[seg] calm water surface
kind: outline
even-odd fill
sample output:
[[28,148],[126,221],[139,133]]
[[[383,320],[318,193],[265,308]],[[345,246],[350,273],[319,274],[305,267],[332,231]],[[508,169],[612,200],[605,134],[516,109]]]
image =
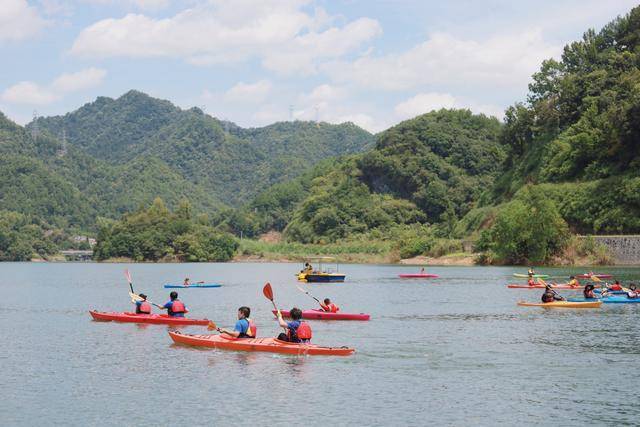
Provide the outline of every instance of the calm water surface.
[[[88,309],[123,311],[131,309],[123,269],[131,269],[136,292],[144,292],[154,301],[164,303],[168,294],[161,284],[188,276],[194,280],[220,281],[224,288],[181,290],[180,295],[195,317],[209,317],[222,326],[233,327],[238,305],[250,305],[261,336],[275,336],[279,331],[260,288],[268,280],[273,284],[276,301],[282,307],[312,308],[315,302],[294,287],[297,264],[42,264],[0,263],[0,330],[1,425],[322,425],[328,423],[335,425],[638,425],[640,421],[640,328],[640,304],[610,305],[598,310],[548,310],[515,306],[518,299],[539,300],[540,291],[505,289],[513,272],[525,269],[478,267],[435,267],[428,269],[442,278],[421,281],[396,279],[398,273],[418,270],[407,266],[344,265],[347,283],[308,286],[317,297],[329,296],[347,312],[370,312],[371,322],[312,322],[315,343],[327,345],[351,345],[358,350],[353,357],[303,357],[193,349],[172,344],[166,326],[93,322]],[[640,279],[640,269],[605,269],[625,279]],[[184,327],[185,332],[202,333],[203,327]],[[546,270],[555,274],[568,274],[569,270]]]

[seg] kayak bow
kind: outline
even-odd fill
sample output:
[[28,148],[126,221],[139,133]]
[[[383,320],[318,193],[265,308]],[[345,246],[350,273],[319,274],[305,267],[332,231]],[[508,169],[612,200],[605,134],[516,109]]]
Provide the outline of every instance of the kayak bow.
[[[302,312],[302,318],[309,320],[347,320],[366,321],[370,320],[370,315],[363,313],[355,314],[357,313],[343,313],[339,312],[335,313],[328,312],[318,309],[313,309],[311,310],[306,310]],[[282,317],[290,318],[290,312],[285,310],[281,310]],[[273,313],[276,314],[276,310],[272,310]]]

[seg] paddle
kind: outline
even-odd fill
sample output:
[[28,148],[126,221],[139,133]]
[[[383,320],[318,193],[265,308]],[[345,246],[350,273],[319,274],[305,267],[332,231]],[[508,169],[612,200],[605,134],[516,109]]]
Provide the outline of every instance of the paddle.
[[[142,301],[145,299],[139,296],[139,295],[132,292],[129,292],[132,302]],[[148,302],[157,307],[163,309],[164,307],[151,301],[147,299],[147,303]]]
[[[549,289],[553,292],[554,296],[555,295],[561,298],[563,299],[561,300],[565,300],[566,299],[559,294],[552,288]],[[539,280],[543,285],[548,286],[548,284],[544,281],[545,280],[540,278]]]
[[215,330],[220,331],[220,330],[217,326],[213,321],[210,321],[207,327],[208,330]]
[[133,289],[132,283],[132,279],[130,273],[128,269],[126,269],[125,272],[125,278],[126,278],[128,282],[130,287],[131,293],[135,293]]
[[268,281],[263,288],[263,293],[265,297],[271,301],[273,305],[275,310],[280,314],[280,310],[277,307],[274,301],[273,293],[271,285]]
[[297,288],[302,292],[306,294],[312,298],[320,304],[322,305],[322,304],[319,299],[314,296],[307,291],[306,291],[302,288],[300,286],[296,285]]

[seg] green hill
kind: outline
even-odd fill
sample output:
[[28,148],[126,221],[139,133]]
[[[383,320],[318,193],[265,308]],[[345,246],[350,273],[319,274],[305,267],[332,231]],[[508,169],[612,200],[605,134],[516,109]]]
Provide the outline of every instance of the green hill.
[[278,123],[263,128],[243,129],[231,123],[224,123],[195,108],[184,111],[167,101],[156,99],[137,91],[130,91],[116,99],[101,97],[73,112],[60,116],[38,119],[37,124],[39,128],[59,137],[65,132],[68,143],[87,155],[113,166],[154,158],[163,163],[177,176],[211,194],[213,198],[230,205],[242,204],[270,185],[296,177],[306,169],[324,158],[360,152],[372,144],[374,136],[352,124],[333,125],[307,122]]

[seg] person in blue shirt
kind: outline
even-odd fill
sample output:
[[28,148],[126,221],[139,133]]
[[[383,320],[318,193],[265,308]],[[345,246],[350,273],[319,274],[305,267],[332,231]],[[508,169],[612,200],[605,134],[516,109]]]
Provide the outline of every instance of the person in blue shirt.
[[178,293],[174,291],[170,293],[170,301],[165,304],[162,308],[167,310],[169,316],[174,317],[183,317],[188,311],[186,307],[183,302],[178,299]]
[[253,321],[250,318],[250,307],[243,306],[238,309],[237,317],[238,315],[238,320],[236,323],[233,331],[228,330],[220,328],[217,328],[218,331],[236,338],[255,338],[257,334],[257,328]]
[[308,323],[302,321],[302,312],[298,307],[293,307],[290,311],[290,315],[293,320],[289,322],[284,320],[280,311],[277,311],[278,323],[286,332],[278,334],[277,340],[295,343],[309,343],[312,337],[312,332]]
[[152,310],[151,304],[147,301],[147,297],[146,295],[141,293],[139,297],[143,299],[135,302],[136,310],[136,314],[151,314]]

